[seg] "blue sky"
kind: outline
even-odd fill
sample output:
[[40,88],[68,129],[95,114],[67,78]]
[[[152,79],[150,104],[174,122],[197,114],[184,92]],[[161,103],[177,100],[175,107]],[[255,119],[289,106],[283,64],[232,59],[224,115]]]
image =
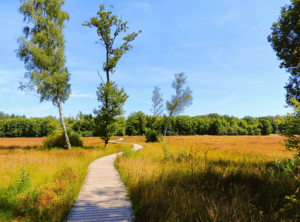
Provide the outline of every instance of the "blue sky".
[[[114,5],[113,13],[122,17],[122,21],[128,21],[128,31],[119,35],[115,42],[115,47],[119,47],[122,43],[122,37],[135,31],[142,30],[141,34],[131,43],[133,49],[122,56],[116,67],[116,71],[111,78],[130,95],[124,107],[126,111],[125,117],[136,111],[141,111],[149,115],[152,103],[151,99],[154,86],[160,86],[165,101],[170,99],[174,92],[171,86],[175,73],[185,72],[188,84],[193,93],[193,105],[187,108],[182,115],[194,116],[215,113],[239,117],[250,116],[285,115],[293,109],[285,107],[285,91],[284,87],[288,80],[289,74],[283,69],[278,68],[280,62],[267,39],[272,23],[278,20],[281,8],[286,4],[290,4],[290,0],[253,0],[249,1],[231,0],[217,0],[213,1],[193,0],[109,0],[66,0],[63,10],[68,11],[71,20],[66,22],[64,32],[66,43],[65,53],[67,61],[66,65],[71,73],[71,84],[72,94],[63,106],[64,117],[75,116],[80,112],[87,114],[99,105],[96,96],[96,90],[100,83],[100,79],[97,73],[97,69],[103,74],[102,67],[105,60],[105,48],[99,44],[94,44],[99,38],[95,28],[81,26],[84,22],[95,16],[99,9],[100,4],[104,3],[109,10],[109,5]],[[10,114],[25,115],[29,117],[42,117],[50,115],[58,117],[58,108],[53,106],[51,102],[39,103],[39,98],[31,95],[26,95],[18,89],[19,81],[22,81],[25,73],[24,63],[17,58],[14,50],[18,48],[17,39],[22,33],[22,29],[25,25],[22,15],[18,11],[21,1],[0,0],[0,111]]]

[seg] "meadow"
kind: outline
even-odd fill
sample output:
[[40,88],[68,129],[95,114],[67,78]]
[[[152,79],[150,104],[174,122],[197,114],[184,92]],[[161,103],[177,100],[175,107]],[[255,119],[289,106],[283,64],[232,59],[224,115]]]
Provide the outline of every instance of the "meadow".
[[298,169],[299,161],[294,159],[295,152],[285,150],[285,138],[276,135],[268,136],[183,136],[165,137],[165,143],[146,143],[144,137],[125,137],[124,141],[133,142],[143,145],[145,149],[135,152],[127,151],[116,159],[115,165],[122,178],[132,202],[136,221],[254,221],[297,221],[300,215],[299,196],[299,178]]
[[45,150],[42,146],[42,138],[0,138],[0,161],[1,165],[0,172],[0,221],[64,221],[77,197],[86,176],[88,165],[94,160],[100,157],[123,151],[123,150],[132,148],[132,146],[127,144],[114,144],[110,143],[108,148],[103,147],[104,141],[98,138],[84,138],[84,148],[79,148],[73,147],[70,151],[59,149]]

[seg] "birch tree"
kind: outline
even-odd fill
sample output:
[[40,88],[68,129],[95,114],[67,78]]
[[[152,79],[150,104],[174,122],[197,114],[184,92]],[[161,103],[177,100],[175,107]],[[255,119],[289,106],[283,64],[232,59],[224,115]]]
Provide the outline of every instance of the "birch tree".
[[[110,77],[115,71],[114,69],[123,54],[133,48],[129,43],[135,39],[139,34],[134,32],[123,37],[124,43],[119,47],[113,48],[114,41],[121,31],[126,32],[129,27],[127,27],[127,22],[122,22],[116,15],[112,15],[112,11],[105,11],[105,7],[103,3],[100,7],[100,11],[97,13],[97,17],[92,17],[89,22],[87,20],[82,26],[97,27],[97,33],[100,38],[97,43],[102,45],[105,49],[106,60],[103,64],[103,70],[106,75],[106,82],[104,82],[100,74],[98,73],[102,81],[97,91],[98,101],[102,103],[99,107],[99,110],[94,109],[94,114],[97,115],[95,120],[98,128],[98,135],[105,140],[105,146],[108,147],[108,141],[115,131],[117,127],[114,127],[116,117],[124,113],[123,106],[128,97],[123,88],[120,91],[115,84],[115,82],[112,82]],[[112,27],[115,26],[115,30],[112,36]],[[138,33],[142,33],[141,29]],[[113,8],[112,4],[110,8]]]
[[150,116],[149,126],[152,131],[153,134],[155,128],[157,124],[157,118],[162,114],[163,110],[164,110],[163,105],[162,93],[160,93],[161,88],[160,88],[157,86],[155,86],[153,92],[152,100],[153,104],[151,109],[149,110],[154,113],[152,117]]
[[154,89],[152,99],[153,104],[151,110],[152,113],[153,111],[153,116],[160,116],[162,114],[163,110],[164,110],[163,105],[162,93],[160,93],[161,88],[160,88],[157,86],[155,86]]
[[19,12],[24,15],[24,22],[31,23],[31,25],[23,27],[23,36],[18,38],[19,48],[16,50],[17,54],[21,61],[24,61],[26,70],[25,77],[28,81],[21,84],[19,88],[28,92],[35,91],[39,97],[41,102],[46,101],[50,101],[59,108],[60,119],[66,140],[67,148],[70,149],[71,145],[68,137],[63,115],[62,105],[68,98],[71,93],[71,90],[69,82],[70,78],[70,74],[65,66],[66,59],[64,54],[65,46],[64,36],[62,32],[64,27],[64,21],[69,19],[69,14],[60,8],[65,4],[65,0],[53,0],[49,1],[43,0],[23,0]]
[[175,116],[178,115],[183,112],[185,108],[192,104],[192,98],[193,100],[191,93],[193,92],[188,88],[190,87],[183,88],[184,86],[187,82],[186,81],[187,77],[182,73],[178,73],[180,74],[175,74],[175,80],[172,84],[172,88],[174,88],[176,93],[176,94],[172,96],[171,101],[167,101],[166,104],[166,108],[168,112],[168,118],[166,127],[164,133],[163,140],[166,134],[169,121],[171,116]]

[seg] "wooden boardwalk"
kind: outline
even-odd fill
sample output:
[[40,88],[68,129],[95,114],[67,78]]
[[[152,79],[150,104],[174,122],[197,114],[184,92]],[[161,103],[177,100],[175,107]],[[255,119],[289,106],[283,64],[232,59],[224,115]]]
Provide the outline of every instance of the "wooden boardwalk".
[[[117,156],[117,154],[113,154],[108,156],[102,157],[94,161],[89,165],[88,172],[81,190],[77,199],[67,217],[67,222],[99,221],[133,221],[134,216],[132,212],[130,199],[126,197],[126,190],[118,172],[117,171],[114,166],[114,162]],[[133,150],[135,151],[143,148],[143,146],[135,144]],[[122,155],[122,152],[118,154]]]

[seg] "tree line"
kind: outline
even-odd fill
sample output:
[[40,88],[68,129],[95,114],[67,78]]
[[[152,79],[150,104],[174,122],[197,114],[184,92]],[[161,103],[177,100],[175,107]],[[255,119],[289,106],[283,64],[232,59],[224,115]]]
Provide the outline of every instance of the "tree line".
[[[171,117],[165,115],[158,117],[147,115],[140,111],[130,114],[126,119],[122,116],[116,118],[115,127],[116,129],[113,136],[122,136],[126,135],[135,136],[142,136],[146,134],[147,130],[154,129],[158,135],[163,135],[168,122],[168,127],[167,136],[186,135],[270,135],[281,131],[281,127],[277,122],[277,120],[284,117],[277,116],[275,117],[271,116],[255,118],[248,116],[240,119],[233,116],[213,114],[203,115],[191,117],[186,115]],[[41,118],[27,118],[24,116],[10,115],[0,112],[0,137],[44,137],[55,130],[60,127],[60,121],[54,117],[50,116]],[[65,118],[66,127],[78,133],[84,137],[89,137],[98,136],[96,125],[96,117],[91,114],[82,114],[81,112],[75,117],[71,117]],[[152,127],[153,118],[155,118],[156,124]]]

